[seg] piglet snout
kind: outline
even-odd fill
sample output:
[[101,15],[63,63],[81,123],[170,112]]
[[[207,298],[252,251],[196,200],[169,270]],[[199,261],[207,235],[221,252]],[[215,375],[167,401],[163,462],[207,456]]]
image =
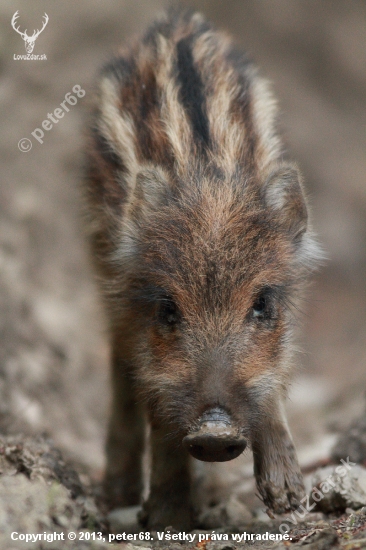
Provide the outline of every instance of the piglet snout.
[[212,408],[205,412],[202,416],[200,420],[198,429],[189,433],[183,440],[183,445],[193,457],[199,460],[209,462],[222,462],[231,460],[237,457],[243,452],[247,445],[246,439],[240,432],[237,427],[233,426],[231,419],[227,412],[220,408]]

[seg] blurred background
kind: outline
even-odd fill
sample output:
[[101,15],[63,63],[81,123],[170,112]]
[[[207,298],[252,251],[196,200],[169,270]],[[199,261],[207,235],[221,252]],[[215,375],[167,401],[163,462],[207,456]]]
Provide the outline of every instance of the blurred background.
[[[108,349],[103,312],[97,296],[83,235],[79,189],[82,170],[83,132],[95,72],[126,39],[142,30],[168,2],[161,0],[79,0],[75,3],[40,0],[2,0],[0,6],[0,138],[1,142],[0,233],[0,433],[48,433],[68,456],[88,466],[94,477],[99,479],[104,465],[103,449],[109,400],[108,374]],[[182,2],[204,12],[217,26],[230,32],[272,82],[280,106],[282,131],[289,155],[297,160],[303,172],[312,206],[314,225],[329,259],[315,278],[307,297],[297,360],[299,367],[291,389],[288,407],[290,423],[303,467],[328,456],[339,431],[362,412],[366,381],[366,9],[365,0],[196,0]],[[30,134],[55,110],[78,83],[87,93],[46,133],[41,144]],[[47,12],[50,21],[35,43],[34,54],[46,54],[47,60],[20,60],[13,57],[25,54],[24,42],[11,26],[12,15],[18,10],[21,31],[41,28],[43,14]],[[225,473],[225,483],[235,482],[235,473],[211,466],[211,477]],[[250,455],[234,462],[251,477]],[[32,149],[27,152],[19,151],[18,142],[23,138],[31,139]]]

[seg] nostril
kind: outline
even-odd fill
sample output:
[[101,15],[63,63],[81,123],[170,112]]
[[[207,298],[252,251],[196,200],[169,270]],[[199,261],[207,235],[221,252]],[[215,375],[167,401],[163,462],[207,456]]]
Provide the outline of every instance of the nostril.
[[193,434],[190,434],[183,439],[183,444],[190,454],[195,458],[202,461],[213,462],[220,462],[232,460],[240,455],[246,447],[246,441],[243,436],[239,435],[227,437],[227,434],[221,434],[221,438],[219,434],[197,433]]
[[204,450],[204,447],[201,445],[192,445],[194,444],[190,445],[190,449],[191,449],[196,452],[202,452],[203,454]]

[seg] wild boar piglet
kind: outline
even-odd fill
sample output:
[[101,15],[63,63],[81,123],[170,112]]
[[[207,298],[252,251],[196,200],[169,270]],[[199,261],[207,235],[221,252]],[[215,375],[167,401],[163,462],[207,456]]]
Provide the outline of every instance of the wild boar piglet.
[[308,219],[308,212],[300,175],[296,165],[283,160],[282,145],[276,131],[276,107],[267,82],[225,34],[214,29],[199,13],[171,9],[150,26],[145,35],[125,48],[102,69],[98,83],[89,132],[86,190],[92,251],[108,316],[111,343],[113,400],[107,445],[106,488],[111,505],[125,506],[140,503],[142,486],[142,459],[146,418],[151,427],[151,488],[140,519],[147,528],[173,527],[187,530],[193,522],[188,457],[211,462],[234,460],[249,445],[254,455],[254,470],[258,490],[266,506],[279,514],[297,507],[304,491],[300,469],[281,405],[288,385],[292,356],[293,317],[303,286],[319,255]]

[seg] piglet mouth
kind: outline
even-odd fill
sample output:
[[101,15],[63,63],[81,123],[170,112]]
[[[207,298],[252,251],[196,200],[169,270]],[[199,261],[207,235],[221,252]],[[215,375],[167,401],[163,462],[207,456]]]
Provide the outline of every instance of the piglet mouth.
[[201,417],[197,429],[191,432],[183,438],[183,445],[190,454],[196,459],[207,462],[223,462],[235,459],[244,451],[247,445],[247,441],[238,428],[234,426],[228,413],[219,407],[215,407],[206,411]]

